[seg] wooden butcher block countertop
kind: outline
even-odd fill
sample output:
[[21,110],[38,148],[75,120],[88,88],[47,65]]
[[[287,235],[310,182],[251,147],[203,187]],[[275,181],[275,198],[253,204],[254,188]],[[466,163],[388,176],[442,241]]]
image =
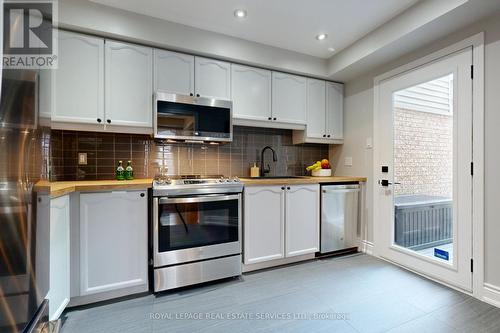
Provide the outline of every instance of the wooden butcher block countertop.
[[259,178],[241,178],[241,180],[245,186],[260,185],[281,185],[285,184],[289,185],[300,184],[314,184],[333,183],[356,182],[366,182],[367,178],[365,177],[347,177],[341,176],[321,177],[317,177],[306,176],[298,178],[271,178],[267,179]]
[[[57,197],[74,192],[82,192],[122,190],[144,190],[152,187],[153,178],[137,179],[127,181],[107,180],[85,181],[60,181],[52,182],[42,181],[37,184],[37,188],[42,189],[50,189],[50,194],[52,198]],[[246,186],[259,185],[281,185],[286,184],[290,185],[299,184],[313,184],[332,183],[355,182],[364,182],[368,179],[365,177],[345,177],[341,176],[323,177],[311,177],[306,176],[298,178],[271,178],[267,179],[257,178],[241,178],[241,182]]]
[[136,179],[132,180],[121,181],[115,180],[107,180],[85,181],[66,181],[50,182],[50,196],[53,198],[74,192],[83,192],[109,190],[144,190],[152,187],[152,179]]

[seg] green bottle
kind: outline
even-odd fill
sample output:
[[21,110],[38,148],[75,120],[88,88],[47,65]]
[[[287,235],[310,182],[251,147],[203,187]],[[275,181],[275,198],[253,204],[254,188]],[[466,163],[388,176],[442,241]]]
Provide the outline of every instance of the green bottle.
[[116,180],[125,180],[125,169],[123,167],[123,162],[121,161],[118,162],[118,167],[116,169]]
[[133,170],[131,161],[128,161],[127,164],[127,166],[125,170],[125,179],[128,180],[132,180],[134,179],[133,174]]

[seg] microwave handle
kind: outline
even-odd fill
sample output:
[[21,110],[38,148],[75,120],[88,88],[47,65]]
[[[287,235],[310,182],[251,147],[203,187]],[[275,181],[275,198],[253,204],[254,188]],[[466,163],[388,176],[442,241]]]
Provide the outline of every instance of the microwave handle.
[[159,204],[170,204],[191,203],[196,203],[211,202],[222,201],[237,200],[240,198],[240,194],[234,194],[232,195],[209,195],[193,197],[172,198],[162,197],[158,200]]

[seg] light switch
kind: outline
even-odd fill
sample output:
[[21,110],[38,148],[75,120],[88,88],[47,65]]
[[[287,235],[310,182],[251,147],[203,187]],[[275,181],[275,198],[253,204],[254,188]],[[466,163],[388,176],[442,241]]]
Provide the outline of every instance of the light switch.
[[78,156],[78,164],[81,165],[87,165],[87,153],[79,153]]
[[349,167],[353,165],[353,161],[352,157],[345,157],[344,165],[346,166],[350,166]]
[[372,149],[373,147],[373,141],[372,137],[368,137],[366,140],[366,149]]

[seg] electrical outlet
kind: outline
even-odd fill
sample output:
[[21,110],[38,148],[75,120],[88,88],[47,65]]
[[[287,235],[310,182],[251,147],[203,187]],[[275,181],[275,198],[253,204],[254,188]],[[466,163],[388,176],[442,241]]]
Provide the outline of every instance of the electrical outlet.
[[347,166],[351,167],[353,164],[353,158],[351,157],[345,157],[344,165]]
[[78,164],[81,165],[87,165],[87,153],[78,153]]

